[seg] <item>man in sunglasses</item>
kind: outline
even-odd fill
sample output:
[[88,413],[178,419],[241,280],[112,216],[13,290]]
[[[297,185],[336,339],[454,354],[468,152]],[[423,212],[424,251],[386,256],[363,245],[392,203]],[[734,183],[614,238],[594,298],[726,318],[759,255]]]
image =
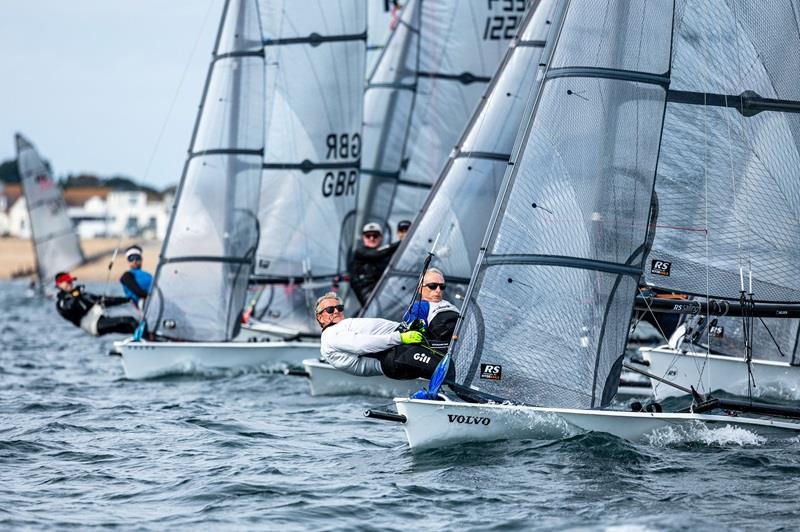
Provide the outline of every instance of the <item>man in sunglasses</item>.
[[132,245],[126,249],[125,255],[129,265],[129,270],[122,275],[120,279],[124,292],[127,298],[140,308],[142,308],[144,302],[149,293],[152,286],[152,275],[141,269],[142,263],[142,250],[140,246]]
[[418,331],[398,331],[400,324],[389,320],[374,318],[345,318],[343,301],[334,293],[330,292],[318,298],[315,310],[317,321],[322,329],[320,350],[322,358],[336,368],[357,376],[370,376],[385,375],[392,377],[391,373],[383,370],[391,367],[393,349],[397,346],[421,343],[425,337]]
[[459,309],[444,298],[446,286],[444,273],[439,269],[431,267],[425,272],[420,289],[420,301],[413,304],[403,317],[404,322],[411,323],[419,319],[426,329],[428,339],[433,342],[439,342],[443,344],[440,348],[446,351],[447,345],[451,340],[459,315]]
[[362,245],[356,249],[350,268],[350,284],[362,306],[366,303],[371,293],[387,266],[392,256],[399,245],[399,241],[386,246],[381,246],[383,241],[382,228],[378,223],[371,222],[366,224],[362,230]]

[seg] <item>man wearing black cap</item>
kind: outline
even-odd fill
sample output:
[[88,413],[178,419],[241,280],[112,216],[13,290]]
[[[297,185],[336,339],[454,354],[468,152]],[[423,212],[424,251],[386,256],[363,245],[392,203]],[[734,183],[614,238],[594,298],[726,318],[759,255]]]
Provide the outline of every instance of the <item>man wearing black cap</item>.
[[138,324],[138,320],[131,316],[108,317],[103,315],[105,306],[114,306],[128,303],[128,297],[104,297],[85,292],[82,285],[74,286],[72,282],[77,279],[68,272],[60,272],[55,275],[55,284],[59,288],[56,305],[57,310],[62,317],[94,336],[99,336],[110,333],[133,334]]
[[374,287],[377,283],[395,251],[399,245],[399,241],[386,246],[381,247],[383,237],[380,224],[372,222],[366,224],[362,230],[362,245],[356,249],[350,269],[350,284],[362,306],[366,303]]
[[139,246],[133,245],[127,248],[125,255],[130,267],[130,269],[121,276],[120,281],[124,292],[128,299],[141,308],[150,291],[152,284],[152,275],[141,269],[142,263],[142,250]]
[[410,227],[412,222],[408,220],[402,220],[397,223],[396,232],[398,241],[402,241],[405,237]]

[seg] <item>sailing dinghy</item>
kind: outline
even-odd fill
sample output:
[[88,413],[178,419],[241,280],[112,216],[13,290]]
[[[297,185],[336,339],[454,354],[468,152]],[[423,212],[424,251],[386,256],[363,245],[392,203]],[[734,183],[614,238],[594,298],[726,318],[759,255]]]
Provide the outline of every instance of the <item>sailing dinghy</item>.
[[[744,38],[720,52],[755,60],[736,70],[748,85],[756,80],[760,61],[778,50],[768,38],[772,26],[790,25],[795,36],[797,19],[764,17],[772,11],[759,8],[759,16],[745,16],[753,7],[743,0],[725,3],[678,1],[613,0],[564,2],[557,17],[555,47],[536,105],[512,159],[467,292],[464,312],[448,357],[456,367],[455,400],[395,399],[397,414],[367,412],[372,416],[402,421],[410,446],[415,449],[467,442],[558,437],[576,432],[601,431],[631,440],[648,441],[665,432],[713,431],[719,428],[745,430],[767,439],[800,435],[800,409],[696,396],[691,408],[681,412],[607,410],[617,388],[635,295],[645,267],[655,210],[654,186],[666,161],[682,160],[703,181],[704,169],[691,154],[710,148],[702,139],[688,135],[682,125],[722,114],[735,123],[739,97],[712,97],[708,83],[738,78],[710,67],[720,61],[700,61],[680,43],[697,43],[732,31],[753,30],[760,38],[746,45]],[[753,96],[748,105],[763,106],[766,112],[743,118],[756,121],[782,103]],[[741,45],[752,46],[760,53],[742,54]],[[732,409],[766,416],[733,415]],[[669,138],[680,137],[684,142],[678,148]],[[742,15],[734,20],[722,16],[731,13]],[[427,395],[437,397],[433,386]]]
[[[333,64],[342,76],[335,81],[360,86],[363,79],[366,15],[362,0],[348,0],[326,3],[240,0],[226,2],[186,165],[145,317],[151,335],[160,341],[128,341],[119,346],[127,378],[140,378],[201,368],[262,367],[299,363],[319,350],[318,344],[298,342],[278,334],[269,342],[232,342],[240,330],[240,319],[252,270],[271,268],[270,273],[284,271],[299,261],[293,256],[278,256],[275,261],[260,256],[259,239],[274,245],[284,241],[271,238],[276,233],[287,230],[286,240],[298,237],[293,224],[306,212],[314,213],[318,222],[329,216],[339,217],[338,173],[345,174],[340,189],[347,185],[346,163],[336,162],[341,171],[306,160],[288,164],[291,149],[311,147],[337,158],[342,151],[330,151],[330,140],[352,132],[325,128],[318,122],[313,130],[301,127],[302,120],[330,95],[307,74],[314,72],[320,57],[329,70]],[[279,221],[263,216],[264,197],[285,204],[296,199],[295,189],[305,192],[304,204],[284,205],[280,213],[293,215]],[[296,97],[306,98],[307,114],[298,114],[299,107],[286,100],[293,96],[289,88],[299,91]],[[282,135],[292,138],[266,146]],[[351,55],[346,47],[354,42],[356,50]],[[284,250],[275,247],[268,252],[273,255]],[[320,16],[307,16],[312,7]],[[285,285],[288,274],[277,281]],[[351,110],[358,114],[360,105]]]
[[55,275],[60,271],[68,271],[84,263],[85,259],[76,230],[67,213],[67,208],[61,191],[52,178],[51,172],[31,142],[20,134],[16,134],[17,163],[28,212],[35,257],[39,291],[43,291],[45,286],[51,286]]
[[[400,320],[417,285],[418,270],[433,241],[437,239],[437,251],[431,264],[447,274],[448,299],[460,306],[494,204],[526,106],[531,104],[538,86],[537,73],[550,25],[549,20],[553,4],[552,0],[534,2],[520,27],[520,34],[511,43],[496,74],[446,164],[410,231],[394,255],[387,269],[361,313],[364,317],[379,317]],[[303,362],[310,381],[312,395],[331,395],[356,394],[381,396],[408,395],[420,389],[421,381],[400,381],[381,376],[367,378],[350,375],[318,360],[312,359]],[[475,38],[482,39],[481,27]]]

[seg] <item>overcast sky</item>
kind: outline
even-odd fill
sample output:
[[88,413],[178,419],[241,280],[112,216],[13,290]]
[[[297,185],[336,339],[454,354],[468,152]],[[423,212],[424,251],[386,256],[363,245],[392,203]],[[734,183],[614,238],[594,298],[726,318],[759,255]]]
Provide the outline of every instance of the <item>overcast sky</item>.
[[51,164],[57,177],[84,172],[103,176],[124,175],[161,188],[179,181],[213,45],[223,0],[4,0],[0,14],[0,161],[16,158],[13,135],[18,131],[28,137]]

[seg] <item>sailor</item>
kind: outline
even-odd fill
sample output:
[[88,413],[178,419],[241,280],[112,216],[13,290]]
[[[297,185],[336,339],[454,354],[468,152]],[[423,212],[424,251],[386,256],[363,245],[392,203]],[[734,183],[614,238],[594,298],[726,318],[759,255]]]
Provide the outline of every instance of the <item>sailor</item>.
[[451,339],[459,316],[459,309],[454,305],[443,298],[446,287],[444,272],[436,268],[429,268],[424,275],[420,289],[420,301],[413,304],[403,317],[404,323],[412,323],[419,319],[426,330],[426,336],[429,341],[444,344],[437,346],[440,350],[446,350]]
[[398,241],[402,241],[407,234],[412,222],[408,220],[402,220],[397,223],[396,229],[396,233]]
[[152,284],[152,275],[141,269],[142,263],[142,248],[136,245],[132,245],[126,249],[125,255],[129,265],[129,270],[120,277],[120,283],[122,284],[123,290],[128,299],[141,308],[150,291]]
[[76,286],[72,283],[77,279],[67,272],[60,272],[55,275],[55,283],[59,290],[57,297],[56,307],[59,314],[65,319],[95,336],[99,336],[110,333],[133,334],[139,321],[132,316],[109,317],[104,315],[104,306],[114,306],[127,304],[129,300],[125,297],[102,297],[85,291],[82,285]]
[[353,375],[365,377],[383,375],[395,379],[430,378],[442,356],[429,347],[422,332],[413,330],[401,331],[401,323],[377,318],[345,318],[343,301],[331,291],[318,299],[315,310],[317,320],[322,329],[321,340],[321,358],[336,368]]
[[362,228],[362,245],[356,249],[350,269],[350,283],[360,303],[364,305],[388,264],[393,254],[399,245],[399,241],[386,246],[381,246],[383,238],[380,225],[371,221]]

